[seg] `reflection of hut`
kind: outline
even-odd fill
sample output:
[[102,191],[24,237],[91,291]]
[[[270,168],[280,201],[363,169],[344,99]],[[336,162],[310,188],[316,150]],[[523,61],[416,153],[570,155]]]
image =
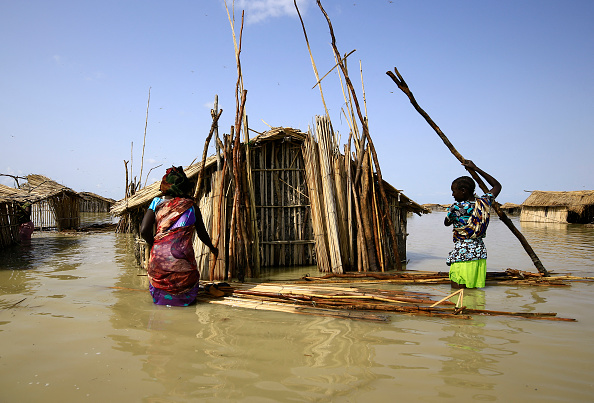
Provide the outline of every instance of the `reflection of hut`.
[[82,198],[80,202],[80,212],[109,212],[111,207],[115,202],[115,200],[103,197],[94,193],[88,192],[79,192],[79,194]]
[[508,202],[500,206],[500,209],[506,213],[508,215],[519,215],[521,211],[522,207],[521,205]]
[[[362,231],[355,213],[355,204],[367,201],[361,215],[368,215],[373,246],[370,253],[377,253],[378,269],[389,269],[394,267],[391,238],[387,226],[387,219],[376,213],[379,197],[356,201],[347,190],[347,174],[348,160],[336,149],[329,151],[330,163],[324,161],[316,141],[308,140],[309,135],[290,128],[274,128],[251,139],[247,146],[243,144],[241,162],[250,161],[240,169],[247,173],[246,195],[241,204],[246,204],[247,218],[243,232],[249,235],[256,234],[247,244],[250,249],[247,253],[253,261],[251,277],[258,277],[260,267],[316,265],[323,271],[334,271],[338,261],[340,271],[357,269],[358,254],[365,253],[356,234]],[[208,232],[218,239],[228,239],[233,220],[233,188],[226,176],[221,186],[221,172],[217,167],[217,157],[207,158],[204,169],[204,181],[199,196],[199,204]],[[134,196],[116,202],[111,211],[113,215],[120,216],[119,230],[138,234],[140,222],[151,200],[160,195],[158,182],[139,190]],[[385,182],[389,210],[398,243],[399,258],[406,261],[407,212],[424,213],[425,209]],[[203,280],[209,278],[208,250],[199,242],[195,242],[196,255]],[[219,244],[219,258],[228,259],[214,269],[214,279],[224,279],[229,272],[234,273],[229,267],[240,262],[232,262]],[[186,175],[195,181],[202,167],[198,164],[186,168]],[[369,180],[371,188],[377,189],[377,175],[375,181]],[[146,256],[142,252],[137,255],[142,262]],[[228,206],[219,211],[219,206]],[[223,230],[219,230],[219,221]]]
[[590,223],[594,221],[594,190],[587,191],[533,191],[529,197],[522,204],[522,209],[520,219],[522,221],[565,223]]
[[41,175],[27,175],[27,183],[21,185],[19,189],[2,186],[1,189],[5,198],[15,201],[29,201],[32,205],[32,211],[31,218],[36,228],[56,228],[59,230],[77,228],[80,222],[79,213],[79,203],[80,197],[75,191]]

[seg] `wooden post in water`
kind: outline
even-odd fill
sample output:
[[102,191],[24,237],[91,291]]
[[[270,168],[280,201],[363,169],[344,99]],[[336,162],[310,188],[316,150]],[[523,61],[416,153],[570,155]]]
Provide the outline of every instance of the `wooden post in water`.
[[[400,90],[405,93],[414,107],[424,118],[435,131],[455,157],[462,163],[466,160],[463,157],[455,148],[446,136],[425,111],[420,107],[406,83],[395,66],[394,73],[387,71],[386,73],[396,84]],[[533,263],[539,272],[545,276],[550,275],[525,238],[501,209],[499,203],[494,202],[493,207],[500,218],[518,239],[530,257]],[[489,191],[485,184],[475,171],[467,169],[473,178],[484,192]]]

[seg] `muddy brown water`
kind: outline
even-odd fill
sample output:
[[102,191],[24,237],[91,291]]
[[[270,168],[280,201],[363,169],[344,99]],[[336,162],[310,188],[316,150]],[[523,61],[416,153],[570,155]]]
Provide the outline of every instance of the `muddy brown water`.
[[[559,316],[575,318],[578,322],[556,322],[503,317],[475,317],[472,321],[393,315],[387,324],[262,311],[207,304],[184,308],[154,306],[146,290],[147,281],[133,261],[133,238],[108,232],[65,235],[49,232],[35,233],[31,245],[0,251],[0,402],[303,402],[381,402],[414,399],[418,401],[525,401],[585,402],[594,400],[594,303],[592,283],[575,283],[569,287],[491,286],[465,296],[488,309],[531,312],[557,312]],[[594,277],[594,229],[578,225],[521,224],[513,218],[549,271]],[[409,219],[408,270],[446,270],[444,260],[451,245],[450,229],[443,227],[443,212]],[[507,228],[495,217],[489,228],[486,242],[489,252],[488,271],[497,271],[512,268],[535,271],[529,258]],[[287,270],[271,269],[268,278],[288,278],[315,272],[313,267]],[[440,298],[450,293],[449,285],[417,287],[396,285],[391,287],[427,291]]]

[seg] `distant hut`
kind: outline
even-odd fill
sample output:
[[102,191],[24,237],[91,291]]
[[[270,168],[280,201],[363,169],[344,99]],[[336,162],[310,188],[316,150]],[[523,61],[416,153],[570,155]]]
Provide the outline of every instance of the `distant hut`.
[[508,215],[519,215],[521,211],[522,207],[521,205],[507,202],[500,206],[500,209],[506,213]]
[[59,230],[78,228],[80,223],[79,208],[79,202],[81,198],[75,191],[52,180],[42,175],[27,175],[27,182],[21,185],[18,189],[6,186],[2,186],[0,189],[4,198],[10,200],[17,202],[27,201],[32,203],[32,212],[31,217],[36,229],[44,229],[55,228]]
[[[337,260],[344,269],[356,269],[357,253],[362,253],[354,235],[359,230],[347,188],[347,159],[335,149],[331,153],[332,164],[325,163],[330,176],[321,174],[317,148],[313,159],[310,151],[318,146],[306,134],[294,129],[279,127],[258,135],[242,146],[243,161],[250,161],[241,168],[247,173],[247,195],[249,210],[245,233],[256,234],[249,243],[251,249],[249,253],[254,262],[251,277],[258,277],[260,267],[318,265],[321,271],[332,271]],[[232,219],[232,199],[229,195],[229,181],[221,187],[221,172],[217,166],[217,156],[206,159],[203,176],[204,182],[199,195],[199,205],[208,231],[220,240],[228,236]],[[143,214],[153,198],[160,195],[159,181],[140,190],[132,196],[116,202],[111,211],[113,215],[120,217],[119,231],[138,233]],[[406,260],[407,212],[420,214],[428,211],[384,181],[391,217],[395,227],[400,260]],[[378,256],[382,269],[392,267],[395,262],[389,262],[392,247],[385,220],[369,211],[379,252]],[[194,244],[202,279],[213,277],[209,270],[209,250],[197,240]],[[226,279],[234,263],[227,260],[214,269],[214,279]],[[184,169],[190,179],[195,180],[202,168],[200,163]],[[137,255],[140,264],[145,265],[146,254],[140,240]],[[228,255],[220,251],[219,258],[229,259]],[[228,206],[219,211],[217,206]]]
[[520,217],[520,221],[558,223],[590,223],[594,222],[594,190],[586,191],[533,191],[529,197],[522,204],[522,209]]
[[81,192],[77,193],[81,196],[80,207],[80,212],[90,212],[94,213],[101,212],[109,212],[112,206],[115,202],[115,200],[98,195],[94,193],[88,192]]

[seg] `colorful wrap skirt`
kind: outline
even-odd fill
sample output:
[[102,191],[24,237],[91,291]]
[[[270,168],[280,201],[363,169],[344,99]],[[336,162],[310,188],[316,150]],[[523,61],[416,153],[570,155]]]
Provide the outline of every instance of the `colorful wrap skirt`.
[[150,283],[149,288],[150,293],[153,298],[153,302],[157,305],[180,306],[188,306],[194,303],[199,292],[203,291],[205,290],[201,287],[198,282],[196,285],[190,289],[184,292],[178,294],[174,294],[161,289],[155,287]]

